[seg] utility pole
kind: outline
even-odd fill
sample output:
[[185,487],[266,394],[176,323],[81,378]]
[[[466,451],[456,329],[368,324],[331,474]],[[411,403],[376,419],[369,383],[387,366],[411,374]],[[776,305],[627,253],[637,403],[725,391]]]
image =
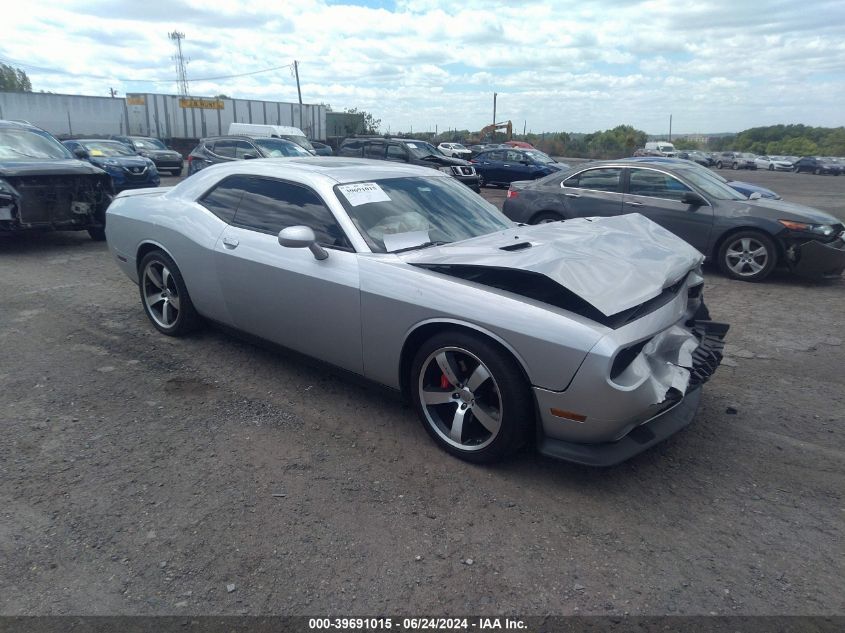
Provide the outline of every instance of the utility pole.
[[[497,94],[495,91],[493,94],[493,124],[495,127],[496,121],[497,99]],[[495,135],[495,131],[494,129],[494,133]]]
[[672,114],[670,114],[669,121],[669,136],[668,140],[671,144],[672,140]]
[[185,38],[185,33],[176,31],[168,33],[168,38],[175,42],[177,51],[173,59],[175,60],[177,76],[177,90],[180,95],[184,97],[188,97],[188,82],[185,62],[180,41]]
[[110,87],[109,89],[110,95],[111,98],[115,98],[117,95],[117,91],[114,89]]
[[298,70],[298,61],[294,60],[294,69],[297,87],[299,105],[302,106],[302,101],[300,85],[300,80]]

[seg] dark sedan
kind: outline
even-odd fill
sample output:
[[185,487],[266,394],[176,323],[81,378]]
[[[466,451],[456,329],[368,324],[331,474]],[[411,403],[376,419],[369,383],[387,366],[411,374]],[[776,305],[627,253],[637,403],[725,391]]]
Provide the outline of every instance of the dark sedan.
[[582,166],[532,182],[516,183],[508,192],[503,211],[511,220],[531,224],[585,217],[640,213],[686,240],[709,258],[714,259],[725,274],[732,278],[748,281],[759,281],[767,277],[778,263],[799,274],[814,277],[840,276],[845,268],[845,226],[837,219],[822,211],[796,204],[766,199],[749,200],[697,166],[687,164],[608,161]]
[[514,181],[538,179],[563,169],[568,169],[569,165],[558,162],[538,150],[512,147],[502,147],[481,152],[469,162],[474,164],[479,176],[481,186],[496,185],[506,185]]
[[310,141],[313,148],[318,156],[333,156],[334,154],[332,147],[324,143],[319,142],[315,141]]
[[116,192],[128,189],[159,187],[160,182],[160,176],[152,160],[148,158],[137,155],[124,144],[115,140],[89,139],[75,139],[62,142],[78,158],[88,161],[108,173],[113,183],[113,187]]
[[840,164],[829,159],[817,157],[803,157],[793,164],[793,171],[797,173],[806,172],[813,173],[817,175],[828,174],[838,176],[843,173],[843,166]]
[[266,137],[222,136],[202,139],[199,145],[188,155],[188,174],[190,175],[210,165],[237,160],[261,158],[269,158],[307,156],[314,155],[296,143],[285,139]]
[[159,172],[167,171],[176,176],[181,175],[183,167],[183,156],[178,152],[169,148],[159,139],[151,137],[131,136],[113,136],[112,139],[122,142],[128,146],[139,155],[150,159],[155,163],[156,167]]

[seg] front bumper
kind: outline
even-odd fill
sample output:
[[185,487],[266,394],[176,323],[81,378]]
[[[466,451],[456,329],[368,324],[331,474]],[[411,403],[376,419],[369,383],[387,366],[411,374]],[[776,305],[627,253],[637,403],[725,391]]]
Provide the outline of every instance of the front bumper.
[[164,170],[166,171],[175,170],[181,170],[183,166],[183,162],[182,159],[176,159],[167,158],[163,159],[152,159],[158,171]]
[[[678,324],[654,337],[655,345],[647,344],[632,365],[632,379],[637,372],[641,377],[626,384],[626,377],[602,384],[595,379],[595,368],[582,366],[578,374],[585,370],[589,379],[578,385],[578,375],[564,392],[555,392],[534,387],[541,423],[537,445],[539,453],[552,457],[594,466],[610,466],[626,460],[668,437],[690,423],[698,407],[701,385],[711,377],[720,364],[728,325],[711,321],[699,320]],[[592,409],[583,420],[572,419],[572,412],[586,412],[585,408]],[[589,356],[584,365],[591,362]]]
[[813,240],[794,246],[789,254],[791,258],[790,267],[795,274],[811,278],[835,278],[841,276],[845,268],[845,233],[842,233],[836,240],[826,243]]
[[465,185],[473,189],[476,193],[480,192],[480,187],[478,174],[471,176],[458,176],[454,175],[452,176]]

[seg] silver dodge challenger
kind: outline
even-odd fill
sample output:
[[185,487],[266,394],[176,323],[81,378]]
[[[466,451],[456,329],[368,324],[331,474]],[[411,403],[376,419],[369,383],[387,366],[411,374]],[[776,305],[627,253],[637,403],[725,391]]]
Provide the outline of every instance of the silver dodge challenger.
[[358,159],[310,157],[240,161],[209,167],[173,187],[122,192],[107,210],[106,232],[109,248],[123,271],[139,286],[142,306],[154,327],[172,337],[186,334],[208,319],[317,358],[400,391],[413,406],[431,437],[450,454],[475,462],[494,462],[530,442],[545,455],[590,465],[614,465],[646,449],[690,423],[698,408],[702,385],[719,366],[727,325],[711,321],[702,297],[701,252],[641,215],[575,219],[536,226],[517,225],[452,177],[427,168]]

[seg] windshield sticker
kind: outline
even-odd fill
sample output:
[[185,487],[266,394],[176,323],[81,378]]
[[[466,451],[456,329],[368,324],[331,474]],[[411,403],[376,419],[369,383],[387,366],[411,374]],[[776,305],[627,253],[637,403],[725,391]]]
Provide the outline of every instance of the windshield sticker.
[[417,149],[418,147],[416,144],[412,143],[406,143],[406,146],[410,148]]
[[339,190],[353,207],[369,203],[392,201],[389,197],[381,188],[377,183],[370,182],[358,183],[337,186]]
[[97,149],[93,149],[88,153],[92,156],[103,156],[104,154],[102,151]]

